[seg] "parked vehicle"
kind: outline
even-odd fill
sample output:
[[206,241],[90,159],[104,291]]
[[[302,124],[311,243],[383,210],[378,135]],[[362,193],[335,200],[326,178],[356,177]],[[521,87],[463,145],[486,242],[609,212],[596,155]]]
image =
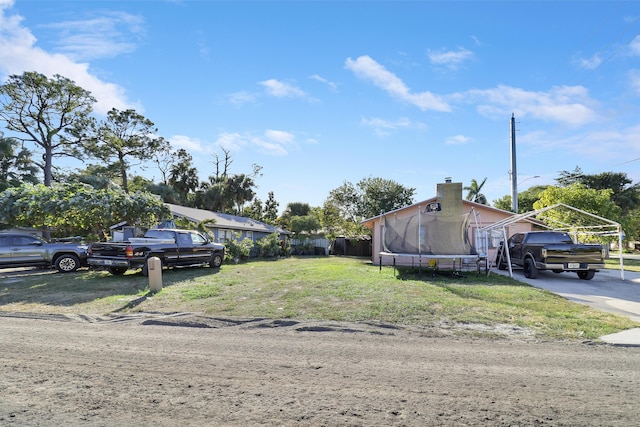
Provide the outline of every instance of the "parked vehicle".
[[[567,232],[547,231],[538,232],[516,233],[508,239],[507,244],[509,257],[512,265],[523,267],[525,277],[533,279],[537,278],[539,270],[550,270],[557,273],[565,272],[575,272],[580,279],[589,280],[593,278],[596,272],[603,268],[606,252],[602,245],[596,244],[576,244]],[[508,266],[507,254],[502,243],[497,252],[497,264],[499,269],[506,270]]]
[[149,229],[142,238],[131,238],[124,242],[100,242],[92,243],[89,249],[88,264],[93,267],[107,269],[112,275],[121,275],[130,269],[142,268],[142,275],[148,275],[148,258],[157,257],[161,260],[162,267],[208,265],[213,268],[219,268],[223,262],[225,250],[224,245],[210,241],[205,235],[193,230],[161,229]]
[[53,268],[63,273],[76,271],[79,267],[87,265],[87,255],[88,245],[69,243],[51,243],[33,235],[24,233],[0,232],[0,268],[27,267],[31,266]]

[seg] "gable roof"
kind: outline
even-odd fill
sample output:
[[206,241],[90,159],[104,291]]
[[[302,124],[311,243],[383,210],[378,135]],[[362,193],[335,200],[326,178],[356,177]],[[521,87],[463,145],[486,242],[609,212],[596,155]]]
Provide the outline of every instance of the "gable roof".
[[[394,211],[385,212],[380,215],[360,221],[362,225],[366,226],[374,221],[387,215],[399,212],[405,210],[414,208],[418,206],[428,205],[437,201],[437,197],[433,197],[417,203],[393,210]],[[489,210],[503,214],[506,216],[512,216],[513,212],[500,209],[487,205],[482,204],[475,202],[470,201],[462,199],[463,206],[467,206],[471,211],[471,208],[480,209],[484,209]]]
[[172,215],[190,220],[195,222],[199,222],[211,220],[215,228],[224,229],[229,229],[245,231],[263,232],[269,234],[276,232],[280,234],[289,234],[289,232],[278,227],[255,220],[251,218],[237,216],[233,215],[177,205],[166,203],[165,204],[170,210]]

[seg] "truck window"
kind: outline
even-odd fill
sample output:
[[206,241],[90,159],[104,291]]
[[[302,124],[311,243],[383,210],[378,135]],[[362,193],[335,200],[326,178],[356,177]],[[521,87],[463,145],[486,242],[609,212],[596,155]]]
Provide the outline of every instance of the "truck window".
[[37,245],[39,242],[39,240],[32,238],[28,236],[14,236],[13,239],[13,245],[18,246],[22,246]]
[[514,235],[513,235],[510,240],[512,241],[510,242],[514,244],[518,244],[522,243],[524,235],[522,233],[518,233]]
[[190,236],[190,234],[184,233],[179,233],[178,236],[178,244],[181,246],[193,246],[192,240]]
[[144,237],[148,238],[167,239],[171,239],[171,240],[175,239],[175,233],[172,231],[164,231],[151,229],[146,232]]
[[555,232],[542,232],[540,233],[533,233],[529,236],[528,241],[530,243],[568,243],[572,245],[573,241],[567,233]]
[[191,236],[191,238],[193,242],[193,244],[198,245],[202,245],[206,243],[206,242],[205,238],[201,235],[196,233],[192,233]]

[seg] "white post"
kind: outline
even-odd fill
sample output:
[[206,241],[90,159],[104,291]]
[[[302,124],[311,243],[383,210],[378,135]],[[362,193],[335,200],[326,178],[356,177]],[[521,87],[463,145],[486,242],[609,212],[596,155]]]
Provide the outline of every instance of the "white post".
[[147,262],[149,283],[149,288],[151,292],[158,292],[162,290],[162,263],[159,257],[150,257]]
[[618,227],[619,247],[619,258],[620,268],[621,280],[625,281],[624,276],[623,253],[623,243],[621,227]]

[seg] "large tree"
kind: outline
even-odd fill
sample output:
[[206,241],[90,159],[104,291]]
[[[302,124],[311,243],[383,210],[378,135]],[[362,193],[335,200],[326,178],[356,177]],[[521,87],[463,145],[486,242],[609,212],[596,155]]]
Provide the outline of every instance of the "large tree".
[[243,174],[237,174],[228,177],[226,180],[226,187],[227,199],[232,201],[235,207],[235,212],[229,212],[237,215],[241,215],[245,203],[252,200],[255,196],[255,191],[253,190],[256,185],[254,179],[250,176]]
[[612,190],[611,200],[618,206],[619,206],[624,214],[640,207],[640,184],[633,184],[633,182],[625,173],[603,172],[604,173],[589,175],[583,175],[580,181],[588,188],[599,190],[608,189]]
[[252,165],[253,171],[249,174],[229,174],[229,167],[233,161],[229,151],[223,149],[223,159],[218,154],[214,154],[215,161],[214,162],[215,169],[214,174],[209,176],[209,182],[203,182],[196,200],[196,207],[202,208],[214,211],[237,215],[242,215],[244,210],[245,204],[252,201],[256,194],[254,189],[257,187],[255,179],[260,176],[262,167],[256,164]]
[[348,220],[357,222],[365,218],[376,216],[383,212],[387,212],[398,209],[413,203],[413,196],[416,189],[406,187],[392,180],[375,177],[369,177],[361,180],[355,185],[345,181],[341,186],[331,190],[327,201],[340,211],[341,216]]
[[321,227],[321,222],[320,218],[321,214],[321,210],[317,208],[312,208],[308,203],[300,202],[293,202],[288,204],[278,221],[280,225],[293,233],[296,238],[300,237],[300,234],[311,234],[317,232]]
[[[612,192],[610,189],[598,190],[588,188],[582,184],[575,183],[570,186],[565,187],[549,186],[539,195],[539,199],[533,205],[534,209],[540,209],[561,203],[610,220],[619,222],[621,219],[621,210],[611,199]],[[558,211],[556,212],[552,211],[548,214],[560,223],[578,225],[582,225],[585,217],[573,212]]]
[[13,138],[5,138],[0,131],[0,191],[4,190],[7,188],[17,186],[23,183],[30,183],[34,184],[39,182],[37,175],[37,168],[31,160],[31,153],[25,148],[19,149],[19,142]]
[[[518,193],[518,213],[525,213],[533,210],[533,204],[539,199],[539,195],[547,188],[546,184],[541,186],[533,186],[523,191]],[[511,211],[512,206],[511,199],[511,195],[506,195],[501,198],[493,201],[494,207],[507,211]]]
[[97,164],[91,164],[82,169],[77,169],[76,172],[69,173],[66,177],[65,181],[71,183],[82,183],[90,185],[96,189],[105,189],[113,187],[119,175],[119,171],[116,164],[111,164],[103,165]]
[[263,210],[263,221],[270,224],[275,225],[278,217],[278,211],[279,203],[275,200],[275,196],[273,191],[268,192],[268,197],[265,202]]
[[597,191],[610,190],[610,200],[621,210],[620,219],[616,221],[621,223],[624,229],[628,240],[632,240],[640,238],[640,183],[633,184],[632,180],[625,173],[611,172],[605,172],[597,174],[584,174],[580,168],[576,167],[573,171],[564,171],[560,172],[560,177],[556,180],[558,184],[564,187],[574,184],[579,184],[588,189]]
[[8,189],[0,194],[0,223],[47,229],[60,236],[78,235],[89,235],[91,240],[105,237],[109,230],[109,226],[121,221],[148,227],[156,224],[169,215],[168,210],[158,198],[149,193],[143,192],[127,194],[120,188],[102,189],[98,190],[86,184],[76,183],[72,184],[55,184],[48,187],[41,184],[34,185],[26,184]]
[[142,162],[153,158],[154,153],[160,152],[168,146],[168,142],[161,137],[156,136],[157,130],[153,122],[131,109],[120,111],[114,108],[108,112],[106,120],[100,123],[94,138],[92,138],[89,149],[92,154],[106,163],[117,165],[122,183],[122,187],[125,192],[129,191],[128,176],[128,171],[132,165],[132,161]]
[[44,173],[44,186],[51,186],[53,179],[53,157],[71,156],[79,158],[81,154],[80,146],[87,138],[86,130],[90,127],[92,120],[89,116],[96,100],[90,93],[67,78],[57,75],[50,79],[36,72],[26,72],[21,75],[11,75],[6,84],[0,86],[0,118],[5,121],[7,129],[18,134],[18,139],[26,143],[33,144],[42,154],[42,162],[35,162]]
[[180,196],[183,202],[187,203],[189,198],[189,194],[195,191],[198,187],[199,181],[197,169],[192,165],[193,158],[185,149],[179,149],[176,153],[176,160],[171,169],[169,177],[169,183]]
[[380,178],[369,177],[361,180],[357,185],[361,192],[361,198],[362,208],[361,215],[365,218],[372,217],[378,215],[382,212],[388,212],[409,205],[413,202],[413,197],[415,192],[415,188],[408,188],[392,180]]
[[362,219],[376,216],[382,213],[398,209],[413,203],[414,188],[408,188],[392,180],[370,177],[360,180],[356,185],[346,181],[340,186],[332,190],[323,205],[322,221],[324,229],[332,235],[356,236],[369,233],[368,229],[359,225]]

